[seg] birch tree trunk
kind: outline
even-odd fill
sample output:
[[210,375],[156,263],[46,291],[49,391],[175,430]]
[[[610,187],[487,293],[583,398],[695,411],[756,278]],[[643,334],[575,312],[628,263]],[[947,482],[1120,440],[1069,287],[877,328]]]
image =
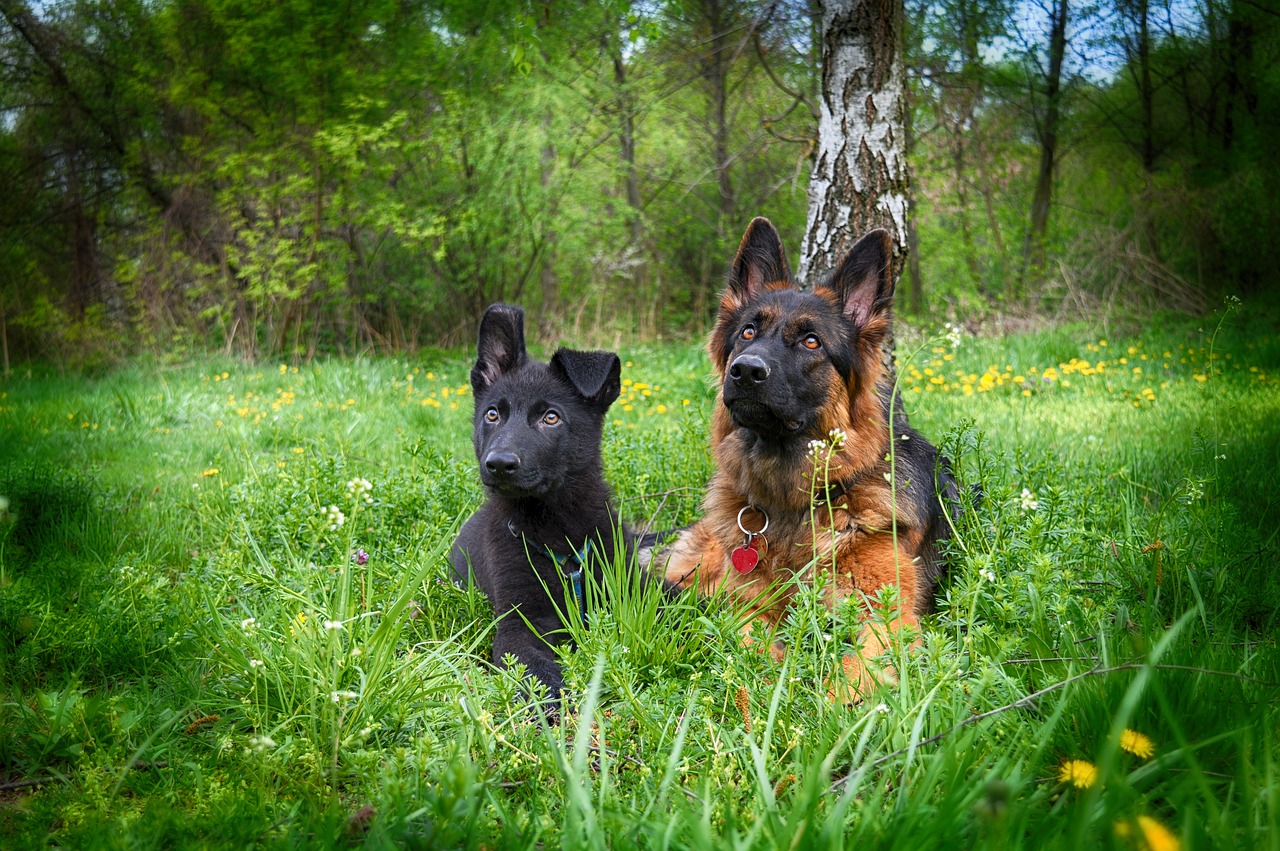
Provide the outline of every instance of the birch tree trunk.
[[797,268],[799,281],[811,284],[834,267],[859,236],[876,227],[884,227],[893,235],[895,247],[891,280],[897,283],[907,251],[907,192],[905,72],[900,50],[900,34],[903,12],[902,0],[824,0],[822,7],[822,90],[817,144],[808,192],[807,225]]
[[1053,177],[1056,159],[1062,94],[1061,80],[1067,39],[1066,32],[1070,0],[1055,0],[1050,13],[1049,69],[1045,81],[1045,113],[1036,130],[1040,146],[1040,160],[1031,212],[1031,224],[1026,236],[1017,297],[1025,296],[1024,287],[1029,275],[1035,277],[1041,274],[1044,262],[1044,244],[1052,198]]

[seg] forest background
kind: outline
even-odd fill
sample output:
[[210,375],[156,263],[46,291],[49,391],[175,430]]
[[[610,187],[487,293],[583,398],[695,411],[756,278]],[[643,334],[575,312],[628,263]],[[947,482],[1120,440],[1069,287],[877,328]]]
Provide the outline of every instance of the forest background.
[[[604,343],[702,334],[738,237],[750,217],[767,214],[793,246],[803,233],[821,86],[820,10],[816,2],[463,0],[256,3],[237,0],[22,3],[0,0],[0,365],[29,359],[93,366],[143,351],[175,359],[216,348],[246,358],[399,350],[467,342],[485,305],[502,300],[525,304],[544,343],[563,333]],[[912,254],[898,294],[903,312],[939,322],[1100,316],[1114,308],[1203,311],[1229,293],[1249,299],[1278,281],[1270,250],[1280,233],[1280,12],[1260,0],[906,0],[901,37],[907,85]]]

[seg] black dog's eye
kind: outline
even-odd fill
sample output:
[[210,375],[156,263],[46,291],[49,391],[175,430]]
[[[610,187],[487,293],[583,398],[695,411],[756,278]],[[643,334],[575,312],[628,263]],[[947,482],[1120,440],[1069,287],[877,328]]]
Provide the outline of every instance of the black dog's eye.
[[813,334],[809,334],[802,340],[803,344],[807,349],[814,350],[818,349],[821,345],[821,342],[817,336]]
[[542,422],[547,425],[553,426],[558,424],[560,421],[560,416],[555,410],[549,410],[542,416]]
[[741,338],[750,341],[756,336],[756,330],[753,324],[747,324],[741,332]]
[[485,421],[489,423],[496,423],[499,419],[499,414],[496,407],[490,407],[484,414]]

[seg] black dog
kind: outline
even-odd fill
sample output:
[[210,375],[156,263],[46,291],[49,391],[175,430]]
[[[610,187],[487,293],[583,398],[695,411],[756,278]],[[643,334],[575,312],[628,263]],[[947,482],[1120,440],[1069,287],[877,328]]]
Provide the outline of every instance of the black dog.
[[600,447],[605,413],[620,392],[620,363],[617,354],[559,349],[547,364],[530,361],[526,354],[522,309],[493,304],[482,317],[478,342],[478,359],[470,374],[475,397],[473,442],[488,500],[465,524],[453,546],[450,559],[458,580],[465,582],[470,574],[492,602],[498,621],[492,656],[499,666],[510,653],[558,699],[563,690],[563,677],[551,645],[564,641],[559,610],[571,617],[588,617],[585,588],[588,573],[600,581],[602,562],[612,558],[619,542],[630,552],[634,545],[611,504],[609,490],[604,480]]

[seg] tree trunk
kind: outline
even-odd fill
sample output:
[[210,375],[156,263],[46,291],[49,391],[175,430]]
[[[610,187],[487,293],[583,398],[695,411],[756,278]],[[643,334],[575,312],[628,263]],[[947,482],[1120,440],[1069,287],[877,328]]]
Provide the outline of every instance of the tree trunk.
[[625,192],[630,213],[630,230],[633,245],[638,249],[643,234],[641,218],[641,201],[635,151],[634,107],[633,97],[627,87],[627,71],[620,41],[615,41],[613,47],[614,81],[616,85],[616,107],[619,118],[618,136],[624,175]]
[[722,241],[740,228],[740,223],[734,221],[736,213],[736,200],[730,176],[728,104],[728,78],[731,62],[729,34],[723,3],[719,0],[703,0],[703,11],[710,33],[710,56],[705,66],[704,75],[713,110],[713,152],[719,197],[719,209],[718,234]]
[[1155,196],[1153,178],[1155,163],[1154,116],[1154,90],[1151,77],[1150,58],[1151,44],[1149,14],[1149,0],[1136,0],[1136,12],[1138,19],[1138,39],[1136,54],[1138,69],[1138,92],[1142,115],[1141,126],[1141,158],[1144,186],[1141,202],[1140,229],[1144,254],[1158,262],[1160,255],[1154,215]]
[[1045,84],[1045,115],[1037,133],[1040,144],[1040,158],[1031,212],[1031,223],[1024,246],[1022,271],[1020,275],[1020,284],[1025,284],[1028,272],[1038,276],[1044,261],[1044,245],[1051,202],[1061,100],[1061,76],[1066,44],[1066,31],[1068,12],[1068,0],[1056,0],[1051,16],[1051,28],[1049,50],[1049,69]]
[[978,169],[980,184],[980,190],[983,196],[988,226],[998,256],[1003,261],[1005,254],[1005,248],[1001,233],[999,222],[996,216],[991,181],[987,168],[987,152],[982,141],[982,134],[978,133],[976,137],[976,154],[975,159]]
[[0,296],[0,364],[3,368],[2,374],[7,377],[10,372],[10,364],[9,349],[7,337],[7,318],[3,300]]
[[892,235],[895,247],[891,280],[896,282],[902,271],[907,245],[908,181],[906,154],[904,66],[899,48],[903,9],[901,0],[825,0],[822,9],[822,91],[817,144],[809,188],[807,225],[799,256],[798,278],[809,285],[832,269],[859,236],[876,227],[885,227]]
[[[559,283],[556,268],[558,234],[554,225],[557,209],[556,201],[552,197],[551,186],[557,160],[557,150],[555,146],[553,132],[553,113],[549,110],[543,116],[544,143],[540,155],[540,184],[547,206],[540,261],[539,286],[541,297],[541,307],[539,320],[540,334],[544,341],[550,341],[554,335],[558,310]],[[538,5],[540,12],[536,26],[539,32],[543,33],[552,25],[551,0],[541,0]],[[541,53],[543,64],[550,64],[551,58],[543,40]]]
[[985,299],[987,294],[974,242],[969,213],[969,201],[967,188],[965,135],[968,131],[966,109],[962,104],[952,126],[952,153],[954,177],[956,185],[957,216],[960,229],[965,263],[972,282]]

